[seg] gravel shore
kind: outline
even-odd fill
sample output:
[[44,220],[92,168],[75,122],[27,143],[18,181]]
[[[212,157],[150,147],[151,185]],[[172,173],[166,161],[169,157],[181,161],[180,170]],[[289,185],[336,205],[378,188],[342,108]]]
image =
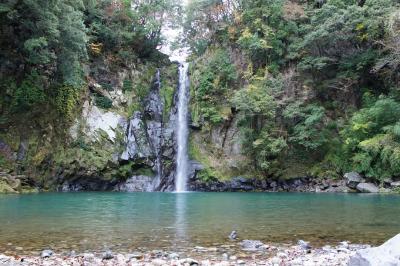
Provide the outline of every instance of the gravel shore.
[[157,266],[166,265],[182,266],[205,265],[218,265],[222,266],[235,265],[272,265],[276,266],[297,265],[319,265],[323,266],[338,265],[348,265],[350,258],[357,250],[369,247],[364,245],[354,245],[343,242],[336,246],[327,246],[320,248],[312,248],[307,246],[306,242],[299,242],[299,245],[282,247],[265,245],[251,245],[255,243],[261,243],[256,241],[248,246],[241,244],[242,251],[228,252],[223,248],[214,247],[210,248],[200,247],[195,247],[189,256],[186,254],[153,250],[149,252],[134,252],[127,254],[114,253],[111,251],[106,251],[102,253],[88,253],[76,254],[72,252],[61,254],[53,254],[51,250],[43,251],[39,256],[12,256],[0,255],[0,264],[3,265],[109,265],[153,265]]

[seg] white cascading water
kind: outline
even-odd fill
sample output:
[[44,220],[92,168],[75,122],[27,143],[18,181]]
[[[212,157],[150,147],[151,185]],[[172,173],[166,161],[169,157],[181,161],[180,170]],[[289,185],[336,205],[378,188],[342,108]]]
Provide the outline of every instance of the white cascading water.
[[188,63],[185,62],[180,65],[179,70],[178,112],[178,116],[176,128],[177,140],[178,151],[177,152],[177,163],[175,185],[175,192],[183,192],[187,191],[188,162],[188,139],[189,135],[188,120],[188,113],[189,91]]

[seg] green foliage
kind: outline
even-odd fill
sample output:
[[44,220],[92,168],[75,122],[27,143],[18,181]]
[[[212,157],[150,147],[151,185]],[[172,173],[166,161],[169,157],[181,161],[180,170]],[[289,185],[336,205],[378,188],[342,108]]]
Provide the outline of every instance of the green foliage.
[[125,93],[126,92],[132,91],[133,87],[133,82],[131,80],[127,79],[126,78],[123,82],[123,86],[122,89]]
[[293,126],[291,134],[289,141],[302,146],[307,149],[314,150],[321,147],[323,145],[328,141],[327,134],[324,121],[325,115],[325,111],[323,107],[315,105],[308,105],[304,107],[297,106],[297,111],[289,108],[285,110],[284,114],[286,118],[297,121],[297,123]]
[[366,176],[381,179],[388,177],[400,175],[400,138],[399,140],[400,103],[390,98],[385,97],[381,97],[372,105],[362,109],[355,113],[352,117],[349,124],[341,133],[345,141],[344,149],[348,157],[342,159],[351,161],[350,167],[365,174]]
[[17,87],[13,93],[13,97],[12,108],[17,112],[22,112],[29,111],[33,108],[44,103],[46,99],[46,96],[43,88],[41,84],[41,77],[35,72],[33,72],[22,81],[21,85]]
[[198,63],[199,70],[193,73],[192,84],[193,91],[192,92],[194,99],[195,106],[193,108],[197,110],[197,115],[208,122],[215,124],[222,122],[224,118],[223,105],[219,108],[216,106],[220,105],[221,101],[229,97],[229,93],[228,89],[233,83],[237,76],[234,66],[231,62],[227,51],[220,49],[216,49],[207,57],[205,61]]
[[80,92],[81,91],[77,88],[73,88],[75,87],[65,85],[57,89],[57,94],[55,98],[55,105],[57,109],[63,117],[67,118],[68,120],[72,120],[76,106],[79,100]]
[[95,102],[97,106],[104,109],[108,109],[112,107],[112,100],[105,96],[100,95],[96,95],[95,98]]
[[242,111],[251,116],[257,115],[261,115],[266,117],[270,117],[274,116],[275,107],[275,103],[272,94],[274,90],[279,90],[281,86],[280,80],[272,78],[270,79],[263,77],[254,76],[250,81],[249,85],[243,89],[237,91],[233,98],[233,103],[237,109]]

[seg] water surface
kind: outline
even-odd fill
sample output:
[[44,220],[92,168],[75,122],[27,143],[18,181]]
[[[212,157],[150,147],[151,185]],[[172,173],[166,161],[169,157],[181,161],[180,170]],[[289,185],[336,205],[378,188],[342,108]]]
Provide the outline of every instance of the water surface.
[[232,230],[237,230],[241,239],[256,239],[271,243],[291,243],[301,239],[309,241],[315,245],[324,244],[334,244],[345,239],[354,243],[363,243],[378,244],[400,232],[400,195],[336,194],[278,193],[184,193],[180,194],[168,193],[47,193],[27,195],[0,195],[0,252],[36,252],[45,248],[51,248],[57,251],[74,250],[78,251],[111,249],[126,252],[141,248],[179,250],[186,247],[203,246],[214,246],[229,243],[227,237]]

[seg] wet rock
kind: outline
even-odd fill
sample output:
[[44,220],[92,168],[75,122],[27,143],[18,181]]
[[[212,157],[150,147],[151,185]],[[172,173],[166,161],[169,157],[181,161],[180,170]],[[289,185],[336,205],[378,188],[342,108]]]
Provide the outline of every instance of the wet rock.
[[264,244],[260,241],[256,240],[243,240],[240,244],[243,250],[250,251],[255,251],[264,250],[266,249]]
[[356,187],[356,188],[359,192],[368,193],[378,193],[379,191],[379,189],[375,184],[371,183],[359,183]]
[[310,250],[312,248],[309,243],[310,242],[307,242],[303,240],[299,240],[298,243],[298,244],[302,249],[306,250]]
[[237,233],[235,230],[231,232],[229,236],[229,239],[234,240],[238,239],[237,238]]
[[400,233],[380,246],[379,247],[363,249],[357,251],[355,255],[351,257],[349,262],[349,266],[393,266],[400,265]]
[[113,251],[108,250],[104,252],[102,256],[102,259],[105,260],[109,260],[114,258],[114,256],[112,252]]
[[361,183],[365,182],[365,179],[361,177],[361,175],[359,173],[355,172],[344,173],[344,177],[346,181],[346,185],[351,188],[355,189],[359,183]]
[[52,256],[54,254],[52,250],[48,249],[44,250],[43,250],[40,255],[42,259],[43,258],[48,258]]

